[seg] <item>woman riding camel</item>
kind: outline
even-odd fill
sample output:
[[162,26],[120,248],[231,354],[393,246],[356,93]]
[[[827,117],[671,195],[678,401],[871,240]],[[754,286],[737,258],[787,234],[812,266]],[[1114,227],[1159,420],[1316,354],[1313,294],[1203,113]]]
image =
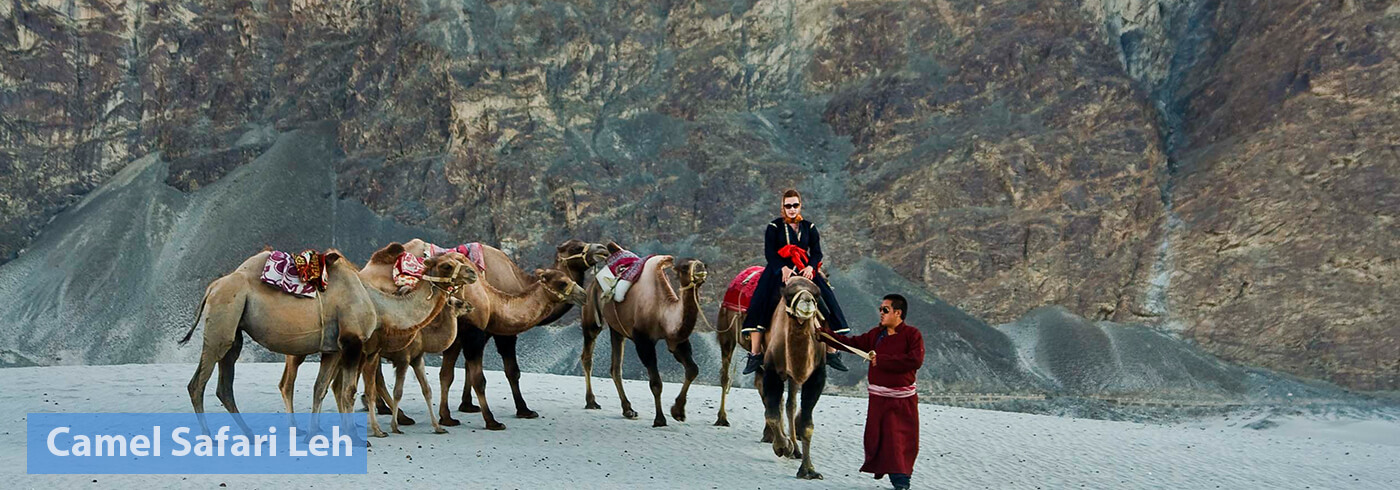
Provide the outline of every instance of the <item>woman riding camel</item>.
[[[795,274],[811,279],[821,290],[820,310],[831,330],[845,334],[849,329],[833,292],[820,270],[823,256],[818,230],[813,223],[804,219],[801,214],[802,202],[801,195],[793,188],[782,193],[782,215],[767,225],[765,236],[765,255],[767,263],[754,292],[741,332],[749,334],[751,348],[743,374],[748,374],[757,371],[762,366],[761,339],[768,326],[762,324],[772,317],[773,310],[779,301],[778,293],[789,278]],[[841,371],[848,371],[834,349],[828,348],[826,365]]]

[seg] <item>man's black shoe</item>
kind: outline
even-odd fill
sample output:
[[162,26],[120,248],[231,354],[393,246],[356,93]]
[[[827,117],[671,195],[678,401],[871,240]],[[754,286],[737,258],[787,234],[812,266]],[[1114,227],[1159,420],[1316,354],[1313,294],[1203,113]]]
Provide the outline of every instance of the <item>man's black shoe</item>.
[[826,354],[826,364],[833,369],[844,372],[850,370],[841,360],[839,353],[834,352]]

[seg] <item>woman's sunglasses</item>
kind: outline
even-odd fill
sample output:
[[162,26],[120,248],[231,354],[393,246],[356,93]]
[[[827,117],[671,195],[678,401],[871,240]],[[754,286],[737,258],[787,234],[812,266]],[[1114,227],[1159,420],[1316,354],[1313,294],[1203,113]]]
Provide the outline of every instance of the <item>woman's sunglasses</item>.
[[799,203],[791,203],[787,204],[783,204],[784,209],[795,209],[800,207],[802,205]]

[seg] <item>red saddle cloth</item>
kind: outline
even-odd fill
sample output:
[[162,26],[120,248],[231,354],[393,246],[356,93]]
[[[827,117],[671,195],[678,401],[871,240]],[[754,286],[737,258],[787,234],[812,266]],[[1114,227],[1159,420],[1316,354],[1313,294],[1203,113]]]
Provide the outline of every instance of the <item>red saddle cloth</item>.
[[760,277],[764,268],[763,266],[753,266],[744,270],[733,279],[727,289],[722,304],[723,308],[742,313],[746,311],[750,303]]
[[265,263],[261,277],[262,281],[290,294],[308,297],[315,297],[317,293],[325,291],[325,264],[323,255],[313,250],[306,250],[297,255],[293,255],[280,251],[272,251]]

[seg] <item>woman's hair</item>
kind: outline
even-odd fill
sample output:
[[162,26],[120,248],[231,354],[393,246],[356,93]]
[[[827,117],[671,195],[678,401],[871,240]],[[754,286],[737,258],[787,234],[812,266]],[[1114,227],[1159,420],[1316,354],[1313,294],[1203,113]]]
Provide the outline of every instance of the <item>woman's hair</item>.
[[795,197],[801,200],[801,194],[795,189],[788,189],[783,192],[782,198],[785,202],[786,198]]

